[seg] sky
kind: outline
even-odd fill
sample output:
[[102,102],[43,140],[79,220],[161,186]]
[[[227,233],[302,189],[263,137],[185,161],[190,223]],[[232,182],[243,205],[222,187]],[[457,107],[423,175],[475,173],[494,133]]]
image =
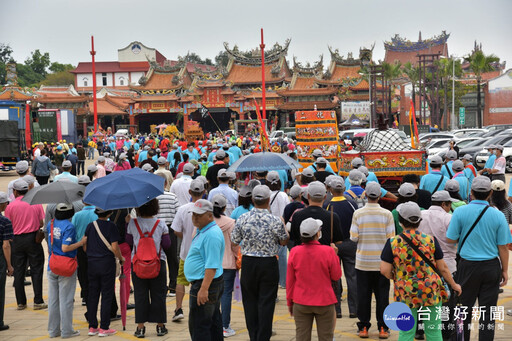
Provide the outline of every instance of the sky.
[[13,57],[21,63],[36,49],[50,54],[51,60],[76,65],[80,62],[90,61],[90,36],[95,35],[96,61],[117,61],[117,49],[126,47],[131,41],[140,41],[146,46],[155,48],[170,60],[191,51],[205,58],[214,58],[227,41],[232,48],[236,43],[242,51],[255,48],[260,43],[260,28],[264,29],[266,46],[270,47],[276,42],[283,44],[287,38],[292,38],[287,58],[291,66],[294,55],[301,62],[316,62],[322,53],[326,67],[330,60],[328,45],[338,49],[342,56],[352,51],[357,58],[360,47],[375,45],[373,60],[384,60],[384,41],[388,41],[396,34],[413,41],[417,41],[420,30],[424,39],[440,34],[444,30],[451,34],[448,43],[449,54],[461,57],[472,51],[475,39],[481,43],[486,54],[495,54],[507,63],[507,69],[512,66],[512,0],[506,0],[384,0],[251,0],[188,0],[183,1],[167,0],[94,0],[80,1],[58,0],[3,0],[0,27],[0,43],[8,43],[14,51]]

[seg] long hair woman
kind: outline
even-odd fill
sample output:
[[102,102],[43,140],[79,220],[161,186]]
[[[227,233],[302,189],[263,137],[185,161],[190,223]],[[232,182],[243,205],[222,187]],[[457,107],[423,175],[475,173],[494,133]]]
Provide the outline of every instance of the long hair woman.
[[119,171],[131,169],[131,167],[130,163],[126,160],[127,158],[127,154],[125,153],[121,153],[119,157],[119,159],[114,168],[114,171]]

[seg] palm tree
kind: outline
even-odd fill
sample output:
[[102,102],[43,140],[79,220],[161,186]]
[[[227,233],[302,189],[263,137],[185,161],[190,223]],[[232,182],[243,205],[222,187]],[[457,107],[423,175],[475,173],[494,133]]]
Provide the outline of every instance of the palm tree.
[[[444,100],[443,118],[445,130],[447,128],[448,106],[448,96],[449,88],[452,82],[451,81],[453,76],[460,76],[462,72],[461,65],[459,60],[443,58],[437,61],[436,63],[439,69],[439,73]],[[451,90],[454,91],[454,89]]]
[[481,85],[482,73],[493,71],[493,64],[500,61],[499,57],[493,54],[489,55],[485,55],[482,50],[476,49],[472,54],[464,59],[470,64],[470,68],[476,76],[477,80],[477,117],[478,127],[482,127],[482,118],[481,111],[482,113],[481,102]]
[[384,78],[387,82],[389,90],[388,97],[389,99],[387,104],[388,106],[388,112],[390,116],[389,118],[391,123],[393,121],[392,118],[393,117],[392,112],[391,100],[392,94],[392,84],[393,80],[398,78],[402,75],[402,71],[401,68],[402,64],[398,61],[393,64],[386,63],[382,63],[383,70],[383,74]]
[[416,91],[416,87],[419,86],[419,80],[420,82],[419,73],[419,67],[415,66],[410,62],[408,62],[403,66],[402,70],[409,79],[412,85],[412,97],[413,107],[416,108],[416,103],[415,99]]

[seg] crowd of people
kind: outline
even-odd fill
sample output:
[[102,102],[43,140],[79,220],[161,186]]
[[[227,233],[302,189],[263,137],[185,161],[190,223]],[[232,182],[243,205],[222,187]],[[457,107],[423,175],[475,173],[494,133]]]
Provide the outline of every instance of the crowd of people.
[[[0,330],[5,330],[4,312],[6,276],[13,276],[18,311],[27,308],[26,277],[29,271],[34,294],[34,309],[49,309],[48,333],[50,337],[73,337],[81,334],[73,328],[72,317],[77,280],[80,287],[81,304],[87,308],[88,335],[109,336],[117,332],[109,326],[111,321],[119,318],[115,290],[116,275],[127,277],[120,301],[128,303],[133,288],[133,302],[127,309],[135,309],[135,337],[145,338],[147,323],[156,323],[156,336],[168,334],[166,297],[175,297],[175,308],[169,315],[176,324],[186,318],[183,302],[189,286],[188,324],[191,340],[219,340],[237,334],[230,324],[233,296],[241,297],[250,340],[267,340],[280,331],[272,329],[274,311],[280,287],[286,291],[286,304],[295,321],[297,340],[310,340],[315,320],[319,339],[332,341],[337,319],[341,318],[342,275],[347,285],[348,318],[357,319],[357,336],[367,339],[372,326],[371,307],[373,294],[376,301],[376,328],[380,339],[387,339],[391,333],[384,319],[384,310],[389,304],[390,280],[394,282],[393,299],[409,306],[415,319],[414,328],[399,333],[399,340],[423,339],[438,340],[449,338],[456,331],[448,327],[455,317],[442,321],[436,311],[445,307],[452,311],[457,302],[472,308],[476,302],[488,312],[496,305],[500,289],[508,280],[508,254],[512,239],[509,228],[512,218],[512,206],[507,195],[501,146],[490,146],[494,157],[483,170],[477,173],[468,154],[459,159],[455,150],[448,151],[445,161],[436,156],[430,159],[428,173],[422,176],[407,174],[396,195],[384,189],[375,174],[366,168],[362,159],[356,157],[350,162],[353,168],[345,178],[335,172],[319,150],[313,152],[314,163],[302,170],[261,171],[234,173],[227,169],[242,156],[263,151],[262,143],[254,136],[212,136],[208,140],[189,142],[179,138],[147,136],[80,139],[76,146],[63,140],[54,145],[41,143],[34,149],[32,164],[22,160],[16,165],[17,179],[10,182],[6,192],[0,192],[0,239]],[[21,199],[34,188],[51,182],[70,181],[87,187],[96,180],[136,167],[164,178],[162,194],[139,207],[109,210],[81,201],[48,205],[31,205]],[[481,340],[493,339],[495,323],[490,314],[482,314],[479,321],[486,327],[478,330]],[[279,151],[297,160],[296,147],[291,139],[278,142]],[[45,263],[48,279],[48,304],[43,301],[43,276]],[[469,341],[471,317],[464,320],[464,338]],[[432,313],[418,323],[419,312],[426,310]],[[48,244],[47,263],[42,243],[45,239]],[[100,320],[96,317],[101,297]],[[94,160],[88,167],[84,167],[86,159]]]

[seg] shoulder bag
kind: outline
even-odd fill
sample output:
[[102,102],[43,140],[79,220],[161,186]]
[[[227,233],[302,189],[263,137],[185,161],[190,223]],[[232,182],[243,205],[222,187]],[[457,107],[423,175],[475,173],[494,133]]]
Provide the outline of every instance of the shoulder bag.
[[460,243],[460,245],[456,254],[456,259],[457,263],[459,262],[461,258],[460,256],[460,252],[466,240],[483,216],[486,211],[489,207],[490,206],[486,206],[481,212],[470,228],[469,230]]
[[[93,224],[100,238],[108,249],[113,253],[114,253],[114,251],[110,243],[108,243],[108,242],[101,232],[97,223],[97,221],[94,221]],[[114,256],[116,260],[116,277],[120,276],[121,272],[121,265],[119,259],[114,255]]]
[[434,189],[434,192],[433,190],[432,194],[436,192],[441,184],[443,180],[444,176],[441,172],[440,174],[440,178],[439,181]]
[[429,265],[439,277],[442,283],[440,286],[440,295],[443,302],[448,302],[450,295],[450,291],[446,289],[449,287],[441,273],[428,257],[421,251],[417,245],[415,245],[413,241],[402,233],[400,236],[425,262],[425,263]]
[[77,262],[76,257],[73,258],[65,256],[58,255],[53,252],[54,221],[52,218],[50,227],[51,231],[50,244],[49,252],[50,254],[49,265],[50,269],[54,274],[65,277],[69,277],[73,275],[77,268]]

